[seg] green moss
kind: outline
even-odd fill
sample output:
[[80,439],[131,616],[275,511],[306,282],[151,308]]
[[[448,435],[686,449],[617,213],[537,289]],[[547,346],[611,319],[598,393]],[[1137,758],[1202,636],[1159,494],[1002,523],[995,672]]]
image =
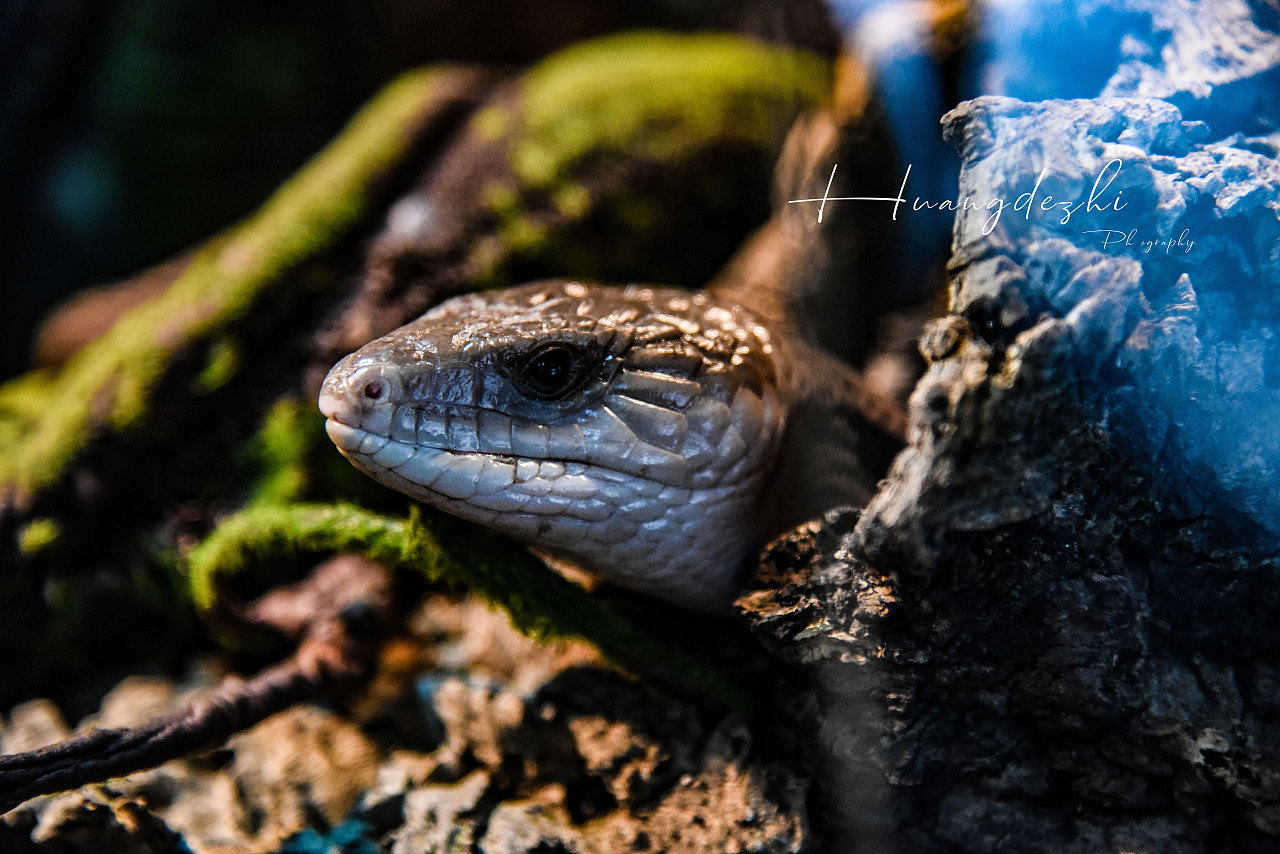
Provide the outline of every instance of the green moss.
[[[832,82],[830,64],[811,53],[769,46],[726,34],[688,34],[633,32],[585,42],[554,54],[525,75],[521,97],[509,131],[509,158],[518,186],[486,189],[485,199],[501,240],[500,251],[476,256],[477,279],[486,284],[502,283],[517,275],[555,271],[590,277],[609,277],[650,260],[668,228],[673,207],[687,208],[703,201],[704,182],[693,164],[703,162],[712,168],[720,161],[699,160],[706,152],[757,152],[761,161],[772,162],[797,113],[826,99]],[[620,163],[654,164],[661,174],[636,186],[608,185],[612,167]],[[608,198],[593,198],[595,176],[603,179]],[[597,231],[569,234],[574,227],[590,220]],[[741,191],[750,181],[728,179],[727,184]]]
[[[428,103],[436,77],[432,71],[418,71],[393,82],[349,124],[342,134],[271,198],[252,218],[205,245],[185,272],[165,294],[121,319],[107,334],[82,350],[49,385],[41,412],[19,436],[0,434],[0,484],[10,484],[28,496],[55,483],[98,429],[124,432],[144,418],[154,386],[177,353],[208,340],[226,325],[254,310],[274,288],[298,286],[292,274],[347,235],[370,212],[372,179],[408,152],[411,142],[401,129]],[[210,364],[225,368],[228,363],[214,356]]]
[[534,255],[546,244],[551,232],[548,226],[537,221],[529,215],[517,215],[501,221],[499,225],[499,234],[506,249],[512,255]]
[[509,184],[499,181],[491,181],[483,189],[483,197],[489,210],[502,219],[518,215],[521,209],[521,201],[518,191]]
[[562,186],[556,190],[553,200],[557,209],[561,215],[570,220],[579,219],[589,211],[591,204],[590,195],[586,188],[578,184],[570,183]]
[[55,373],[48,369],[38,369],[9,380],[0,385],[0,420],[25,421],[35,420],[44,410],[53,394],[52,387]]
[[302,501],[339,500],[382,507],[388,499],[398,501],[398,497],[355,468],[337,452],[325,432],[324,419],[313,399],[289,395],[278,400],[266,413],[257,431],[241,448],[230,492],[246,497],[246,506],[254,506]]
[[236,375],[241,363],[238,346],[229,336],[223,336],[211,342],[209,348],[205,367],[195,379],[192,389],[198,394],[206,394],[214,392],[228,383]]
[[356,552],[395,570],[420,572],[432,581],[466,590],[507,611],[517,629],[537,639],[580,638],[593,643],[611,660],[628,669],[713,697],[740,708],[746,705],[739,691],[717,672],[637,629],[579,586],[553,572],[521,548],[501,539],[445,519],[427,525],[414,511],[408,518],[385,517],[348,505],[295,504],[254,506],[223,521],[189,556],[189,576],[194,600],[203,610],[213,607],[221,581],[259,564],[303,554]]
[[471,120],[471,126],[483,140],[492,142],[501,139],[510,129],[513,117],[508,109],[500,105],[488,105],[478,111]]
[[309,459],[319,439],[324,437],[323,418],[312,403],[294,398],[283,398],[267,414],[260,429],[251,441],[249,447],[253,460],[260,472],[250,501],[251,505],[283,503],[296,500],[303,495],[310,481]]
[[31,558],[55,542],[61,536],[61,528],[54,520],[47,518],[38,518],[30,522],[19,531],[18,538],[19,550],[24,557]]
[[512,145],[512,163],[518,175],[534,187],[551,187],[569,173],[571,166],[586,156],[610,149],[664,162],[712,139],[735,140],[750,144],[773,144],[799,110],[819,103],[830,92],[831,66],[815,55],[766,45],[725,34],[682,34],[639,32],[598,39],[559,52],[537,66],[526,76],[521,124]]
[[0,384],[0,458],[4,449],[16,446],[39,422],[53,401],[53,390],[56,386],[54,373],[46,368],[30,372]]

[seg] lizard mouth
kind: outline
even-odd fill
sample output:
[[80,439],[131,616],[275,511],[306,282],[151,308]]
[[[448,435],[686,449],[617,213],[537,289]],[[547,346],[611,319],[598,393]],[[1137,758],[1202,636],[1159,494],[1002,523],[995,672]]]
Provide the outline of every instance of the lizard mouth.
[[601,502],[621,507],[635,501],[648,502],[662,496],[662,501],[688,502],[698,490],[690,485],[665,483],[641,472],[631,472],[590,461],[547,457],[534,457],[406,443],[328,418],[325,429],[337,448],[350,462],[380,482],[418,499],[484,523],[492,523],[496,515],[527,513],[540,517],[562,513],[605,514]]
[[[373,458],[373,462],[379,462],[375,456],[386,447],[390,445],[410,451],[432,451],[450,454],[459,457],[480,457],[493,459],[513,464],[524,458],[515,455],[469,450],[461,450],[425,444],[403,442],[343,422],[339,419],[331,416],[326,421],[325,428],[328,435],[340,452],[349,457],[354,456]],[[393,464],[386,468],[395,468]],[[541,458],[534,462],[543,461]],[[545,458],[549,461],[554,458]]]
[[339,451],[348,456],[354,454],[371,455],[379,449],[389,440],[385,437],[380,437],[359,428],[344,423],[334,416],[328,416],[325,426],[326,432]]

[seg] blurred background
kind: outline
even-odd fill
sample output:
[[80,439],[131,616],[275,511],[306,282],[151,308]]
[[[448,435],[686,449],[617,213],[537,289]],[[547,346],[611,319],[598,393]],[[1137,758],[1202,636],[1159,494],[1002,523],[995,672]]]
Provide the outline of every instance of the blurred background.
[[8,0],[0,13],[0,190],[13,217],[0,234],[0,373],[7,376],[26,368],[33,324],[59,299],[86,285],[123,276],[168,257],[252,210],[281,180],[321,147],[391,70],[374,61],[370,40],[360,38],[352,4],[339,0],[276,3],[134,0]]
[[649,0],[639,3],[569,1],[547,4],[523,0],[418,0],[282,0],[268,4],[228,0],[8,0],[0,6],[0,192],[10,213],[0,233],[0,379],[29,368],[35,326],[55,304],[77,289],[126,276],[174,256],[253,210],[288,176],[331,139],[357,107],[399,71],[429,61],[452,60],[521,65],[584,37],[630,27],[742,29],[770,40],[799,42],[824,53],[834,53],[836,41],[822,3],[810,0],[791,3]]
[[[938,119],[960,101],[986,93],[1031,100],[1117,95],[1167,98],[1188,117],[1213,124],[1215,135],[1267,133],[1267,86],[1220,87],[1210,111],[1198,80],[1232,81],[1266,68],[1271,49],[1265,41],[1226,53],[1217,44],[1227,31],[1201,26],[1199,5],[1153,0],[792,0],[642,0],[635,2],[500,0],[284,0],[268,4],[234,0],[8,0],[0,6],[0,191],[10,214],[0,232],[0,379],[28,368],[35,326],[51,307],[75,290],[133,274],[178,254],[251,211],[335,134],[356,108],[399,71],[431,61],[451,60],[520,66],[582,38],[634,27],[729,30],[834,56],[843,48],[863,62],[895,137],[898,162],[912,165],[911,190],[925,199],[953,197],[959,162],[941,137]],[[946,254],[950,218],[914,213],[899,259],[909,281]],[[1251,0],[1221,6],[1223,24],[1239,38],[1280,26],[1280,2]],[[1189,66],[1162,66],[1167,50]]]

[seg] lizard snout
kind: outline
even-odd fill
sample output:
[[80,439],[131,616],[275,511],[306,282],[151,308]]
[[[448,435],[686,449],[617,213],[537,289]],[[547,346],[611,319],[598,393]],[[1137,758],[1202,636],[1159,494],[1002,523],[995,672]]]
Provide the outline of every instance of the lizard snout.
[[336,364],[324,381],[318,401],[319,408],[328,420],[327,431],[340,448],[345,448],[342,438],[351,438],[352,428],[383,436],[388,435],[392,415],[397,402],[403,397],[403,385],[396,366],[377,362],[353,361],[348,358]]

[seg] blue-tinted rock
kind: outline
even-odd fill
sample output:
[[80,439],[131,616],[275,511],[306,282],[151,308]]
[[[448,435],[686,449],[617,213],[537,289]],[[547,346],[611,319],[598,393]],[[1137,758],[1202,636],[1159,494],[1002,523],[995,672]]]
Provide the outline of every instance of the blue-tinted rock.
[[1206,121],[1213,126],[1215,139],[1234,131],[1253,133],[1275,131],[1280,113],[1280,9],[1264,0],[1215,0],[1211,4],[1186,0],[1129,0],[1120,6],[1150,19],[1149,29],[1125,37],[1123,59],[1100,94],[1104,96],[1130,96],[1160,98],[1178,106],[1186,118]]
[[[1204,142],[1205,126],[1184,121],[1176,107],[1157,100],[1114,100],[1027,103],[987,97],[966,105],[948,117],[948,132],[965,160],[960,192],[980,205],[957,214],[954,243],[959,257],[987,252],[991,257],[968,265],[953,283],[953,311],[996,329],[999,336],[1039,335],[1056,323],[1069,334],[1107,425],[1118,441],[1155,464],[1168,480],[1183,515],[1216,514],[1235,525],[1248,521],[1280,536],[1280,364],[1280,161],[1257,141]],[[992,273],[999,264],[1010,268],[1006,276]]]
[[[931,852],[1264,851],[1280,836],[1280,778],[1274,650],[1280,646],[1280,430],[1280,360],[1273,343],[1280,332],[1280,164],[1275,136],[1213,140],[1211,128],[1157,98],[1026,102],[984,97],[949,114],[946,128],[964,160],[953,255],[950,314],[927,328],[920,345],[930,365],[913,393],[911,440],[863,514],[778,543],[740,609],[781,654],[814,673],[826,695],[812,728],[831,772],[848,772],[840,818],[850,839],[862,838],[861,816],[885,816],[879,831],[899,848]],[[833,734],[824,727],[856,703],[858,715]],[[857,764],[870,754],[881,773]],[[848,596],[831,595],[832,578]]]
[[[1234,133],[1249,137],[1265,136],[1280,127],[1280,10],[1264,0],[1122,0],[1119,4],[1097,0],[987,0],[974,4],[972,39],[964,69],[957,74],[939,68],[937,50],[939,11],[933,4],[900,0],[845,0],[834,5],[851,50],[867,65],[893,132],[901,164],[912,166],[910,193],[927,198],[948,198],[955,188],[955,156],[938,141],[936,118],[952,105],[948,97],[1006,96],[1029,102],[1069,98],[1155,98],[1179,108],[1183,119],[1204,122],[1210,139],[1223,139]],[[946,219],[920,210],[908,217],[902,262],[910,273],[947,227]],[[1256,148],[1275,144],[1264,140],[1247,143]]]
[[1263,0],[1122,0],[1116,3],[1099,0],[1033,0],[1013,3],[988,0],[978,5],[978,44],[974,51],[974,93],[1011,96],[1026,101],[1094,97],[1140,97],[1165,99],[1182,109],[1185,117],[1213,122],[1218,138],[1238,129],[1250,134],[1274,130],[1280,99],[1280,11]]
[[1131,56],[1148,56],[1151,51],[1147,40],[1152,28],[1152,8],[1159,1],[1127,0],[1114,4],[1095,0],[1028,0],[1024,2],[983,1],[977,4],[979,18],[975,76],[977,91],[1029,100],[1093,97],[1099,94],[1120,65]]

